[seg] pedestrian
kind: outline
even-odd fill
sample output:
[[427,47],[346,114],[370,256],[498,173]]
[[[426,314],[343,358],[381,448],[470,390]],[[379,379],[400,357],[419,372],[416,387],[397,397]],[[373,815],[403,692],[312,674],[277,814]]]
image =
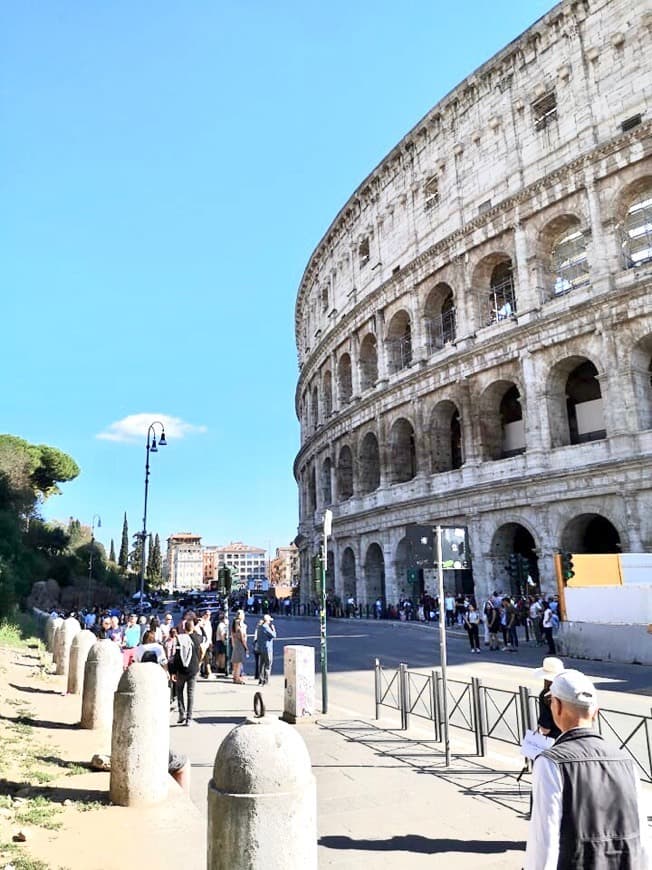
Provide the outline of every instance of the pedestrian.
[[446,624],[449,628],[454,624],[455,618],[455,599],[453,595],[447,594],[445,597],[445,608]]
[[545,604],[541,623],[542,631],[548,646],[548,651],[551,656],[556,656],[556,645],[553,637],[554,621],[554,614],[550,607],[549,602]]
[[517,611],[512,601],[508,596],[503,599],[505,611],[505,623],[507,642],[505,646],[505,650],[510,651],[516,651],[518,648],[517,621]]
[[254,631],[253,646],[255,666],[255,670],[254,679],[258,680],[260,685],[261,652],[261,649],[259,643],[259,633],[258,629],[264,624],[264,620],[261,618],[258,622]]
[[135,647],[133,660],[138,663],[156,662],[166,669],[167,659],[164,648],[160,643],[156,641],[155,633],[149,629],[143,636],[139,644]]
[[598,699],[594,684],[578,670],[565,670],[555,676],[550,687],[550,707],[553,719],[561,733],[552,747],[544,750],[533,763],[533,807],[526,849],[525,870],[649,870],[652,860],[647,822],[634,760],[628,753],[610,744],[593,727],[598,711]]
[[193,620],[187,620],[184,625],[184,632],[177,635],[177,647],[173,668],[173,677],[176,681],[176,690],[178,709],[178,724],[189,726],[192,720],[195,687],[201,654],[201,641],[199,636],[195,631],[195,625]]
[[203,679],[207,679],[210,675],[210,660],[211,644],[213,631],[211,623],[211,616],[210,611],[206,610],[202,614],[196,628],[200,636],[202,651],[200,665],[200,674]]
[[551,705],[550,687],[555,677],[565,669],[563,661],[555,657],[545,657],[542,662],[542,667],[535,670],[534,676],[544,680],[543,688],[539,695],[539,712],[537,722],[537,729],[542,735],[556,739],[561,733],[552,716]]
[[227,675],[226,651],[226,645],[228,626],[225,614],[220,612],[214,634],[215,661],[216,677],[220,674]]
[[499,608],[495,607],[491,599],[485,603],[485,615],[487,623],[489,635],[489,647],[490,651],[497,651],[499,648],[499,641],[498,636],[501,629],[501,612]]
[[542,606],[536,597],[530,597],[529,611],[528,614],[531,626],[537,645],[542,645],[542,630],[541,626]]
[[270,676],[273,659],[273,642],[276,637],[276,632],[271,615],[266,613],[257,629],[257,641],[260,652],[260,662],[259,685],[266,685]]
[[464,625],[469,636],[470,647],[472,653],[480,653],[479,630],[480,614],[473,603],[469,603],[468,607],[464,615]]
[[242,677],[242,667],[248,652],[246,625],[244,621],[244,614],[242,610],[239,610],[232,623],[231,630],[231,638],[232,650],[231,657],[233,682],[237,684],[245,684],[245,680]]

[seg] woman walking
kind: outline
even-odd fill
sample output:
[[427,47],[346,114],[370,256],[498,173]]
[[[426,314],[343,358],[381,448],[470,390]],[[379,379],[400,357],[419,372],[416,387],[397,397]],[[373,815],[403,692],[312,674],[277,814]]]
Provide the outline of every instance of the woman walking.
[[243,611],[239,611],[232,623],[231,630],[232,654],[231,658],[233,682],[237,684],[245,684],[245,680],[242,677],[242,669],[244,661],[248,653],[246,627],[244,624],[244,615]]
[[473,603],[469,603],[468,608],[463,618],[465,627],[469,636],[470,647],[472,653],[480,653],[479,630],[480,614]]

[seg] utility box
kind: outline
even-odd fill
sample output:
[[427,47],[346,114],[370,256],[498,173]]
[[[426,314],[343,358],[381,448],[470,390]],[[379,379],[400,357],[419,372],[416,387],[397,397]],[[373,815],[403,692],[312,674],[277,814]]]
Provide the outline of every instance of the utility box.
[[311,721],[315,711],[315,652],[312,647],[299,645],[293,646],[284,646],[284,711],[281,718],[285,721],[292,724]]

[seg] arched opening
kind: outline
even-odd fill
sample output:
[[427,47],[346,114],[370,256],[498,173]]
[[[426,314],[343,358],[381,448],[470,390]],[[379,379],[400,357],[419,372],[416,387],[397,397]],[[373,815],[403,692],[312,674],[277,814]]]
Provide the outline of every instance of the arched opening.
[[623,194],[621,213],[625,212],[619,226],[624,269],[636,268],[652,260],[652,179],[647,176],[631,184]]
[[500,460],[523,453],[526,449],[524,424],[519,392],[514,382],[504,381],[496,381],[486,389],[481,399],[481,423],[483,438],[483,455],[486,460]]
[[431,467],[432,473],[440,473],[460,468],[463,463],[462,454],[462,436],[460,416],[457,406],[451,401],[446,400],[437,404],[432,413],[430,429],[431,453]]
[[373,388],[378,380],[378,367],[377,344],[376,336],[370,332],[363,339],[360,346],[360,378],[361,390],[365,391]]
[[586,236],[579,227],[579,220],[568,226],[559,234],[553,242],[551,256],[554,279],[553,291],[555,296],[563,295],[578,287],[588,283],[590,278]]
[[308,507],[311,514],[315,513],[317,509],[316,473],[314,466],[312,466],[308,474]]
[[352,497],[353,493],[353,457],[351,449],[347,446],[341,448],[339,455],[337,471],[337,487],[338,501],[343,501]]
[[597,376],[597,370],[595,366],[590,360],[586,360],[571,371],[566,382],[567,409],[570,444],[578,444],[601,439],[606,437],[603,405],[600,386]]
[[322,384],[324,420],[331,416],[333,408],[332,381],[332,376],[329,370],[324,373]]
[[612,554],[621,552],[621,540],[619,532],[609,520],[600,514],[592,513],[579,515],[571,520],[566,526],[562,534],[561,547],[562,551],[580,554]]
[[354,552],[350,547],[346,547],[342,553],[341,562],[341,572],[343,592],[343,600],[345,605],[349,597],[356,597],[356,565]]
[[311,408],[312,422],[313,430],[316,430],[319,424],[319,407],[318,390],[316,386],[312,390],[311,404]]
[[345,403],[351,400],[352,392],[352,378],[351,359],[349,353],[343,353],[338,362],[338,373],[339,395],[340,402]]
[[336,570],[334,552],[330,548],[327,552],[326,568],[325,575],[327,593],[335,592]]
[[374,603],[379,597],[385,605],[386,602],[385,585],[385,569],[383,552],[379,544],[373,543],[368,548],[366,553],[364,565],[365,581],[366,603]]
[[322,469],[321,480],[323,504],[327,506],[332,503],[332,463],[330,458],[326,458],[322,465]]
[[386,342],[388,363],[390,373],[396,373],[410,366],[412,362],[412,350],[411,327],[409,315],[404,311],[398,311],[389,323]]
[[428,296],[424,310],[424,322],[427,348],[429,356],[447,344],[454,342],[456,337],[456,317],[453,290],[446,283],[440,283],[435,286]]
[[511,258],[498,263],[493,269],[491,273],[489,289],[489,322],[494,323],[505,320],[516,314],[517,309],[512,264]]
[[360,457],[359,474],[360,492],[364,494],[375,491],[380,485],[380,457],[378,440],[373,432],[368,432],[363,439],[360,448]]
[[635,345],[632,355],[632,372],[634,397],[638,415],[640,429],[652,429],[652,334],[646,336]]
[[498,590],[514,596],[525,596],[539,590],[539,568],[535,541],[530,531],[519,523],[511,522],[502,525],[494,532],[491,548],[491,556],[494,563],[494,582]]
[[407,419],[400,418],[393,424],[390,435],[391,475],[391,483],[398,483],[406,482],[414,478],[417,472],[415,435],[413,427]]

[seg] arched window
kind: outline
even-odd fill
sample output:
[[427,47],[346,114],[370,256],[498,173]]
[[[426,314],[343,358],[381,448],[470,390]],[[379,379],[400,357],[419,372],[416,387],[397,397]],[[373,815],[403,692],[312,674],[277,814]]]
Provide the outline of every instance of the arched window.
[[326,371],[323,376],[322,388],[323,394],[323,404],[324,420],[328,419],[332,413],[332,376],[330,371]]
[[351,399],[352,393],[352,378],[351,359],[348,353],[343,353],[339,360],[338,365],[339,398],[342,403],[346,403]]
[[424,211],[429,211],[436,208],[438,206],[440,198],[439,191],[439,184],[437,176],[431,176],[426,182],[424,186]]
[[353,497],[353,457],[351,449],[347,446],[341,448],[339,455],[337,471],[337,489],[338,501],[343,501]]
[[441,283],[432,290],[427,299],[424,311],[424,319],[427,347],[429,355],[442,348],[447,344],[455,341],[456,333],[456,316],[453,292],[447,284]]
[[568,422],[571,444],[577,444],[601,439],[606,437],[603,406],[600,384],[597,378],[597,370],[595,366],[590,360],[586,360],[570,372],[566,384]]
[[552,248],[552,265],[554,273],[554,296],[564,295],[579,286],[589,283],[589,265],[588,261],[586,236],[576,225],[569,228],[556,239]]
[[443,401],[436,406],[433,412],[430,430],[432,473],[440,473],[460,468],[462,464],[462,437],[459,411],[454,403],[449,401]]
[[411,327],[409,315],[403,310],[396,313],[390,322],[387,334],[387,351],[390,373],[396,373],[410,366],[412,362],[412,350]]
[[519,392],[516,386],[512,385],[510,389],[505,393],[501,401],[499,410],[502,434],[502,457],[505,458],[525,452],[525,431]]
[[376,336],[370,332],[363,339],[360,346],[360,382],[361,390],[365,391],[374,387],[378,379],[378,361]]
[[506,380],[499,380],[487,387],[480,400],[478,414],[481,422],[483,459],[490,461],[496,461],[525,452],[525,431],[519,391],[513,382]]
[[506,260],[497,264],[492,271],[490,281],[489,301],[490,315],[490,324],[508,319],[517,312],[512,265],[511,260]]
[[652,260],[652,181],[648,180],[636,193],[627,210],[620,228],[621,244],[625,269],[636,268]]
[[317,509],[316,480],[316,475],[314,465],[310,470],[308,476],[308,508],[310,513],[314,514]]
[[322,472],[321,479],[323,501],[324,505],[330,505],[332,502],[332,464],[330,458],[326,458],[322,465]]
[[313,430],[316,430],[319,424],[319,409],[318,390],[316,386],[312,390],[311,406],[312,422]]
[[414,478],[417,472],[415,435],[412,425],[405,418],[400,418],[393,424],[390,436],[391,460],[391,477],[392,483],[399,483],[406,482]]
[[378,441],[374,433],[368,431],[363,440],[360,449],[360,465],[359,474],[360,492],[365,494],[375,491],[380,485],[380,455]]

